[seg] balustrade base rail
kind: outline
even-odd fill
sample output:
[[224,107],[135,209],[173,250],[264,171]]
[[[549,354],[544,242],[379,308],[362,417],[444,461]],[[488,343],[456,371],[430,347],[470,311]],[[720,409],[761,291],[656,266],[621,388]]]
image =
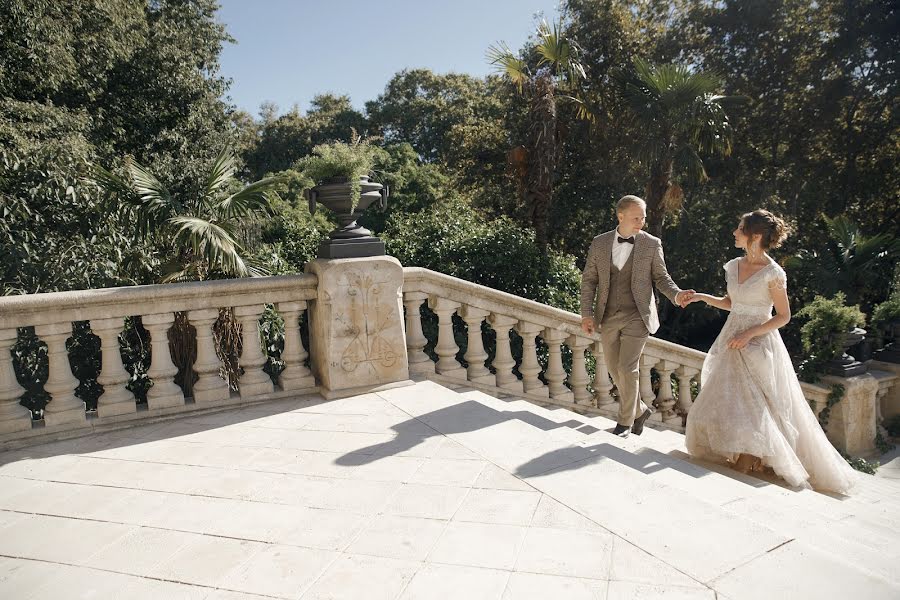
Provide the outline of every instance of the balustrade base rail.
[[187,417],[210,414],[232,409],[253,406],[272,401],[287,400],[321,400],[320,388],[315,386],[301,390],[285,390],[277,389],[272,393],[263,397],[251,398],[241,397],[239,393],[232,392],[229,398],[218,401],[214,404],[194,402],[189,396],[184,404],[169,407],[152,409],[145,404],[139,405],[136,411],[125,414],[101,417],[94,412],[88,412],[83,422],[48,425],[40,421],[35,421],[30,430],[0,434],[0,452],[19,449],[30,446],[76,438],[97,433],[107,433],[142,425],[178,420]]

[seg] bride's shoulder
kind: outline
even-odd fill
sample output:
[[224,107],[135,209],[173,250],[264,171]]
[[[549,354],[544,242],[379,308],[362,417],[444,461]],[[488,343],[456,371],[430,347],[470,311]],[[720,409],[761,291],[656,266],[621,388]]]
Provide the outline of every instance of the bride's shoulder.
[[737,257],[726,262],[723,266],[723,270],[727,273],[731,273],[741,259]]
[[767,273],[766,278],[770,285],[770,287],[779,287],[783,288],[786,287],[787,281],[787,275],[783,267],[775,261],[772,260]]

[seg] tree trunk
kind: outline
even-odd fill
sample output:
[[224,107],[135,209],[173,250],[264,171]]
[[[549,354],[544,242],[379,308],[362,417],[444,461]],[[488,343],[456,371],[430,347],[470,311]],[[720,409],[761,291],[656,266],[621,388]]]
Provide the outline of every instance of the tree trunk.
[[545,250],[549,241],[549,217],[552,200],[553,184],[558,158],[557,125],[557,116],[555,98],[555,83],[552,77],[548,74],[540,76],[534,80],[529,118],[531,122],[530,127],[529,177],[526,198],[530,206],[532,223],[535,229],[537,244]]
[[647,204],[647,230],[653,235],[661,237],[665,212],[663,204],[663,199],[670,184],[673,171],[673,160],[666,158],[659,161],[652,165],[645,200]]

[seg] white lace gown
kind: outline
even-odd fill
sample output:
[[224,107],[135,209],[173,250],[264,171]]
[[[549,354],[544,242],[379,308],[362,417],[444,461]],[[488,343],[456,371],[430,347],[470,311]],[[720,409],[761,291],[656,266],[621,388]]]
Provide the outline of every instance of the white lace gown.
[[690,455],[709,460],[735,460],[742,452],[759,457],[790,485],[847,494],[857,475],[827,439],[804,396],[782,338],[777,330],[755,338],[742,350],[728,349],[727,342],[736,335],[771,318],[773,305],[770,289],[786,288],[786,273],[774,260],[741,283],[738,279],[738,258],[725,264],[727,288],[732,304],[730,315],[710,350],[702,368],[700,392],[690,410],[687,421],[686,446]]

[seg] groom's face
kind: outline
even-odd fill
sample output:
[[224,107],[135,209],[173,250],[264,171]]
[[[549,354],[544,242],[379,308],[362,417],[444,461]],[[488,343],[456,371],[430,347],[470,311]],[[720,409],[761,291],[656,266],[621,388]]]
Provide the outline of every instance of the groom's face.
[[645,223],[646,215],[646,211],[644,207],[638,204],[631,204],[621,211],[617,213],[619,224],[619,230],[621,234],[628,236],[642,229]]

